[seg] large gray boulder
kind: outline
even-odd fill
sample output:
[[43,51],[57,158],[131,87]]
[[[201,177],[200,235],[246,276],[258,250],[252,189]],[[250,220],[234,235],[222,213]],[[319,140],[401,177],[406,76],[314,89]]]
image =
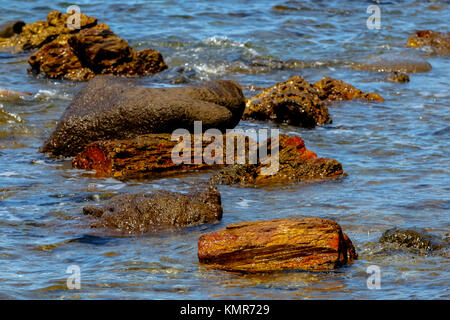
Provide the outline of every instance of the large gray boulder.
[[245,100],[239,85],[235,82],[226,80],[207,82],[199,86],[167,88],[146,88],[135,85],[131,80],[109,76],[100,76],[90,80],[87,84],[76,96],[62,116],[55,130],[39,151],[56,156],[74,156],[88,143],[99,140],[132,138],[138,135],[150,133],[170,133],[179,128],[183,128],[193,131],[194,121],[202,121],[203,131],[213,127],[223,131],[228,128],[234,128],[240,120],[245,107]]

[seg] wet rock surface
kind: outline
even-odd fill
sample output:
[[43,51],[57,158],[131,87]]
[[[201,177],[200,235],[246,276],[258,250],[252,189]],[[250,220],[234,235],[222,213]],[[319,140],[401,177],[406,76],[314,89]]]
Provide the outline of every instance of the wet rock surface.
[[445,246],[434,236],[429,234],[423,230],[400,229],[396,228],[392,228],[385,231],[381,237],[380,236],[379,242],[384,245],[396,249],[400,249],[418,253],[429,253],[433,251],[441,249]]
[[275,122],[309,128],[321,125],[332,123],[326,102],[331,101],[338,101],[351,100],[356,98],[368,101],[385,101],[380,95],[373,93],[366,93],[356,88],[352,85],[341,80],[325,77],[313,84],[311,84],[299,76],[293,76],[287,80],[267,89],[253,97],[247,100],[243,118],[245,120],[249,119],[262,120],[271,120]]
[[[227,185],[238,184],[246,186],[251,185],[259,185],[291,182],[310,181],[328,179],[333,179],[345,176],[341,163],[334,159],[318,158],[314,152],[307,150],[303,141],[300,137],[294,137],[286,135],[280,135],[278,142],[279,147],[278,158],[278,169],[272,174],[268,174],[262,171],[264,169],[270,172],[270,165],[260,161],[256,164],[237,164],[229,165],[221,169],[211,177],[211,181],[216,184],[223,184]],[[267,148],[271,150],[271,139],[267,144]],[[276,161],[274,157],[271,161]]]
[[0,25],[0,38],[9,38],[15,35],[16,34],[20,34],[22,31],[22,29],[25,24],[23,21],[9,21]]
[[393,72],[388,76],[386,80],[388,81],[400,83],[405,83],[410,82],[410,78],[409,77],[407,74],[401,73],[394,71],[396,72]]
[[450,32],[440,32],[429,30],[419,30],[409,38],[407,42],[407,46],[417,48],[426,46],[431,48],[433,52],[442,55],[446,55],[450,54]]
[[149,193],[127,194],[120,195],[110,198],[102,207],[92,206],[87,206],[83,208],[83,213],[92,217],[95,221],[91,223],[91,228],[100,228],[111,231],[126,234],[141,234],[149,232],[160,226],[168,226],[181,227],[199,225],[205,223],[212,223],[221,220],[223,211],[221,203],[221,198],[220,194],[216,188],[212,186],[208,186],[206,190],[198,191],[194,191],[186,194],[164,191]]
[[327,77],[323,77],[320,81],[316,82],[313,86],[317,91],[321,100],[328,101],[340,101],[351,100],[356,98],[367,101],[378,101],[383,102],[384,100],[379,94],[373,93],[366,93],[356,88],[352,85],[343,81]]
[[257,95],[247,100],[245,109],[243,119],[267,120],[271,120],[275,122],[304,127],[314,127],[318,125],[328,124],[332,122],[327,107],[319,97],[315,88],[304,79],[298,76],[293,76],[285,82],[281,82]]
[[217,81],[207,82],[199,86],[171,88],[144,88],[133,84],[130,80],[117,78],[110,76],[101,76],[93,79],[78,93],[62,116],[55,130],[40,151],[56,156],[74,156],[88,144],[99,140],[118,139],[129,139],[139,135],[150,133],[171,133],[176,129],[183,128],[193,131],[194,121],[202,121],[203,129],[216,128],[223,131],[228,128],[234,128],[241,118],[245,105],[245,100],[239,85],[232,81]]
[[125,41],[112,32],[105,23],[97,24],[97,19],[81,14],[80,29],[72,29],[67,26],[67,19],[71,15],[52,10],[48,15],[46,21],[39,21],[29,24],[20,24],[20,22],[7,26],[3,32],[0,28],[0,35],[9,36],[8,38],[0,38],[0,49],[11,48],[13,52],[35,49],[40,49],[31,55],[28,61],[30,65],[28,72],[53,79],[61,79],[77,81],[85,81],[101,74],[111,74],[125,76],[143,76],[163,71],[168,68],[159,52],[151,49],[136,51]]
[[28,23],[22,26],[20,32],[16,32],[11,36],[5,38],[0,36],[0,49],[8,49],[14,52],[18,52],[28,50],[37,49],[50,42],[56,41],[56,43],[65,44],[70,36],[80,30],[97,25],[97,18],[87,16],[80,12],[80,29],[72,29],[67,27],[67,20],[71,14],[63,14],[58,11],[50,11],[45,21],[37,21],[33,23]]
[[422,72],[429,72],[432,68],[431,64],[421,57],[420,56],[385,53],[368,59],[364,62],[358,63],[353,66],[356,69],[364,70],[368,71],[385,72],[415,73]]
[[202,235],[198,242],[198,257],[200,262],[213,268],[222,270],[248,273],[259,272],[268,272],[289,270],[328,271],[353,261],[357,256],[355,249],[351,241],[342,231],[341,227],[335,222],[327,219],[315,218],[307,218],[303,219],[283,219],[264,221],[245,222],[229,225],[224,229]]
[[[108,140],[95,142],[88,145],[71,161],[74,168],[90,170],[95,170],[98,176],[106,177],[110,176],[121,179],[136,178],[148,178],[162,176],[189,171],[215,167],[217,165],[208,165],[203,160],[201,164],[189,163],[174,163],[172,156],[172,152],[179,142],[171,139],[171,134],[148,134],[125,140]],[[192,160],[195,155],[193,145],[189,152]],[[202,155],[205,147],[210,143],[202,142]],[[191,138],[191,146],[194,141],[193,135]]]

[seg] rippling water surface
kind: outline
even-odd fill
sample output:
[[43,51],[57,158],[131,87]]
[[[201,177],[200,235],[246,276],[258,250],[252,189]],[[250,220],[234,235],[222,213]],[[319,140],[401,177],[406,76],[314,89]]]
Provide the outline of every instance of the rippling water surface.
[[[340,160],[349,176],[336,181],[298,184],[262,189],[221,186],[224,215],[220,223],[149,236],[112,238],[93,233],[81,212],[83,206],[120,193],[164,189],[184,192],[210,176],[206,173],[149,181],[119,181],[112,179],[96,179],[91,174],[71,168],[70,160],[47,159],[36,151],[55,126],[60,116],[82,84],[36,78],[26,73],[28,55],[0,54],[0,87],[32,93],[26,98],[0,98],[0,298],[90,298],[185,299],[236,298],[285,299],[323,298],[328,299],[422,299],[449,298],[449,257],[447,253],[424,256],[398,252],[387,254],[374,245],[383,231],[394,226],[405,228],[424,228],[443,239],[450,230],[450,167],[449,144],[450,128],[449,57],[430,54],[427,50],[404,48],[409,35],[417,29],[448,31],[449,1],[381,1],[381,30],[366,29],[367,8],[373,1],[127,1],[77,1],[83,12],[96,17],[137,48],[154,48],[161,51],[169,67],[166,72],[137,80],[141,85],[157,87],[215,79],[233,79],[246,86],[265,87],[299,74],[311,82],[327,76],[344,80],[365,91],[379,92],[385,99],[385,103],[345,102],[329,107],[333,124],[311,130],[278,125],[282,132],[301,136],[308,147],[320,156]],[[306,272],[264,275],[238,275],[207,269],[197,263],[197,240],[200,235],[239,221],[307,216],[327,217],[339,222],[356,246],[360,257],[354,264],[329,273]],[[409,84],[385,82],[386,74],[354,70],[352,64],[372,55],[389,52],[420,55],[432,64],[432,71],[411,75]],[[28,22],[43,20],[51,9],[64,10],[73,3],[36,0],[1,1],[1,22],[18,18]],[[81,267],[81,290],[66,290],[66,268],[73,263]],[[366,268],[373,263],[381,268],[381,290],[368,290]],[[276,127],[267,123],[240,122],[239,127]]]

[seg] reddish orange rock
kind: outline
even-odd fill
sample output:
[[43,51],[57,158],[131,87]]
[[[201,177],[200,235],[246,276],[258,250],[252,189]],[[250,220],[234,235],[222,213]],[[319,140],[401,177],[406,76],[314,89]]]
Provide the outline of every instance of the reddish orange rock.
[[319,218],[306,218],[304,219],[282,219],[262,221],[245,222],[229,225],[224,229],[202,235],[198,242],[198,258],[201,263],[206,264],[216,269],[230,271],[251,273],[256,272],[268,272],[288,270],[327,271],[351,262],[358,257],[351,241],[343,232],[339,224],[331,220]]
[[[115,140],[107,140],[95,142],[88,145],[71,161],[74,168],[82,169],[95,170],[98,176],[111,176],[119,178],[141,178],[163,174],[167,174],[212,167],[204,163],[198,164],[174,163],[172,159],[172,151],[179,141],[171,141],[171,134],[148,134],[139,136],[133,139]],[[204,142],[202,148],[209,144]],[[192,149],[191,156],[195,155]]]

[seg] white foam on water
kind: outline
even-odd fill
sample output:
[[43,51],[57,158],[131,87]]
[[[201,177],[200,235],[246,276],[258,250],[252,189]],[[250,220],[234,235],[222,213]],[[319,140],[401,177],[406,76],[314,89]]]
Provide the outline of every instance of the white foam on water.
[[5,172],[0,173],[0,176],[4,176],[8,177],[13,176],[17,176],[20,174],[14,171],[7,171]]

